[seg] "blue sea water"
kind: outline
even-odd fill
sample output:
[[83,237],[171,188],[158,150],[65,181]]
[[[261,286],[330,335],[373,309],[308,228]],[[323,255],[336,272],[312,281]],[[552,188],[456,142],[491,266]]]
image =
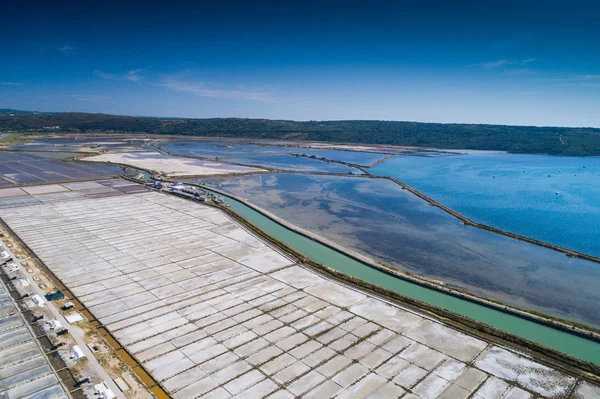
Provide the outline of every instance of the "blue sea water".
[[371,174],[393,176],[438,201],[478,222],[600,257],[600,157],[561,157],[545,155],[529,155],[483,152],[474,152],[463,155],[443,157],[398,156],[372,169]]

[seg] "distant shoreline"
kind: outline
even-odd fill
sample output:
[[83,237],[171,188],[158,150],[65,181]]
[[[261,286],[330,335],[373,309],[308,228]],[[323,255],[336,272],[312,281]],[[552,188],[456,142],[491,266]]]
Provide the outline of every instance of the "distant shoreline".
[[6,110],[0,113],[0,133],[73,133],[78,134],[95,133],[133,135],[185,136],[222,137],[252,139],[386,145],[416,147],[505,151],[513,153],[524,153],[579,156],[600,155],[600,128],[519,126],[505,125],[453,123],[432,123],[380,120],[301,121],[236,118],[213,118],[209,119],[142,117],[71,112],[53,113],[35,113]]

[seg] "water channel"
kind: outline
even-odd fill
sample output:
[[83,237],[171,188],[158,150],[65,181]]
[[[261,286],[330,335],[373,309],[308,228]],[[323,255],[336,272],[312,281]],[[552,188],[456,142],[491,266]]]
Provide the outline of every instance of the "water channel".
[[392,276],[351,258],[337,251],[293,231],[281,225],[235,199],[219,194],[234,211],[269,234],[305,255],[318,262],[357,278],[377,285],[401,294],[436,306],[473,319],[507,332],[592,363],[600,365],[600,345],[590,340],[515,316],[502,312],[403,280]]

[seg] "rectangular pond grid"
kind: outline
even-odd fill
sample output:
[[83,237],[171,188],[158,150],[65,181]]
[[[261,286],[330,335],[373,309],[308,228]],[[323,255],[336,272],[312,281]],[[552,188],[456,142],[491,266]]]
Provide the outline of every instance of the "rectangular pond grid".
[[176,399],[203,397],[288,398],[298,397],[463,398],[510,398],[557,397],[590,398],[600,396],[600,389],[518,353],[465,334],[429,318],[325,278],[295,263],[249,233],[219,210],[161,193],[122,190],[120,197],[93,197],[66,193],[33,196],[39,201],[23,202],[5,207],[0,203],[0,216],[14,231],[140,363]]

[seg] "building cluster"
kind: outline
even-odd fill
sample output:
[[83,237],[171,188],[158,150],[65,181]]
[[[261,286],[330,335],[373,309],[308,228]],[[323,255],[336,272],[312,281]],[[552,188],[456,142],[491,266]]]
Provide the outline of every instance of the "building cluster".
[[195,186],[189,185],[182,182],[168,183],[157,180],[153,180],[147,185],[158,190],[165,190],[173,193],[177,193],[182,196],[204,203],[209,202],[220,205],[225,203],[221,197],[220,197]]
[[20,260],[9,248],[13,245],[0,239],[0,398],[13,399],[32,399],[36,398],[113,399],[115,394],[88,364],[85,352],[69,332],[69,326],[85,320],[70,301],[66,303],[60,309],[54,304],[64,302],[65,296],[62,290],[44,293],[42,287],[46,287],[28,274],[34,269],[25,270]]

